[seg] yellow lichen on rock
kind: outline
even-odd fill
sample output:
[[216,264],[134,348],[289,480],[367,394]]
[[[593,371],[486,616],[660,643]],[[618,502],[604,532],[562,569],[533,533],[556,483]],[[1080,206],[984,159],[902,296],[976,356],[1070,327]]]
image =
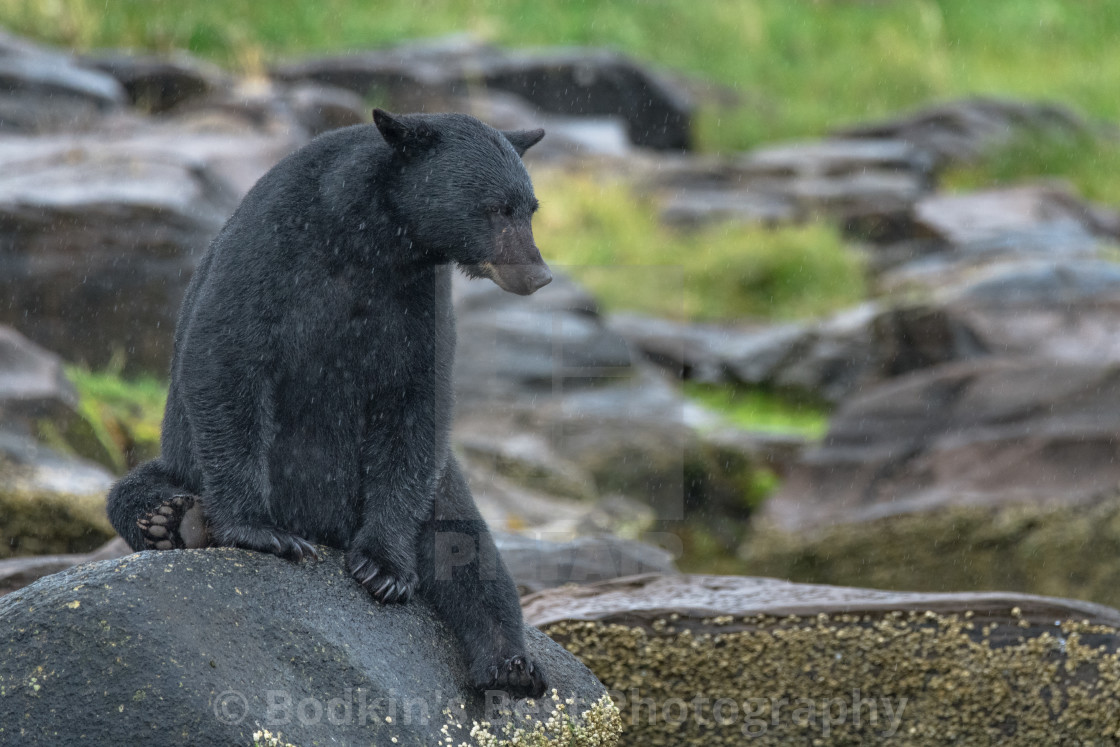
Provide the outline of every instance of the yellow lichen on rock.
[[727,745],[854,744],[930,745],[950,742],[963,745],[1014,745],[1112,743],[1120,738],[1120,666],[1116,649],[1116,628],[1066,620],[1045,628],[993,623],[978,625],[966,615],[897,611],[885,614],[826,614],[803,617],[754,616],[723,625],[718,633],[692,631],[681,621],[639,627],[583,621],[560,621],[543,629],[586,663],[614,696],[625,729],[621,745]]

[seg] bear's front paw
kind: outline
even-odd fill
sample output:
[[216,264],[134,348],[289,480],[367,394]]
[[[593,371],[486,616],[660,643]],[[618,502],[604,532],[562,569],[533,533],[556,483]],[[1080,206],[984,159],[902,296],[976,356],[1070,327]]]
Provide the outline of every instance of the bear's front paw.
[[547,678],[543,670],[526,655],[516,655],[487,666],[483,675],[474,677],[474,686],[481,691],[494,690],[503,690],[514,698],[540,698],[547,690]]
[[364,552],[352,551],[347,555],[347,564],[351,574],[380,603],[405,603],[411,598],[419,581],[416,571],[410,569],[394,568],[392,564]]

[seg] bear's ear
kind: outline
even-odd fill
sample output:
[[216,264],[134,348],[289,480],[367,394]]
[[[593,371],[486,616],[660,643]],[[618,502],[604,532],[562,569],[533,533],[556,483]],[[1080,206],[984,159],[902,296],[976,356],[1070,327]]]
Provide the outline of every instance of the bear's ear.
[[513,146],[519,156],[523,156],[528,149],[537,143],[544,137],[545,133],[544,129],[533,129],[535,130],[503,131],[502,133]]
[[436,138],[433,130],[425,124],[419,124],[407,122],[402,118],[396,117],[381,109],[375,108],[373,112],[373,121],[387,143],[395,150],[403,154],[414,153],[421,151],[433,144]]

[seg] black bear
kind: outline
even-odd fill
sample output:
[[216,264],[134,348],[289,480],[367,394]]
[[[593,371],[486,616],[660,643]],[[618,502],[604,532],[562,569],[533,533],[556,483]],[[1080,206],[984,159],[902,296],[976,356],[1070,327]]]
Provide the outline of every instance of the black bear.
[[500,132],[465,114],[393,115],[375,109],[374,122],[326,133],[279,163],[255,185],[209,247],[187,289],[176,329],[169,396],[162,427],[161,457],[138,467],[112,488],[107,509],[113,525],[134,550],[233,545],[296,560],[317,555],[312,543],[345,549],[350,573],[382,603],[404,602],[415,592],[430,603],[452,629],[465,650],[472,682],[479,689],[502,689],[517,697],[540,696],[546,688],[545,674],[526,655],[517,590],[501,562],[449,446],[455,330],[449,292],[454,264],[473,277],[488,277],[509,292],[529,295],[552,280],[530,231],[538,203],[520,156],[544,136],[543,130]]

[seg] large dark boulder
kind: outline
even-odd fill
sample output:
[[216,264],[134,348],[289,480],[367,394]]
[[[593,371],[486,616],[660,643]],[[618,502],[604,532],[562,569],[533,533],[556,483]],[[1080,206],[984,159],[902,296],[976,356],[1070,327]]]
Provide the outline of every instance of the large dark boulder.
[[557,694],[531,706],[523,701],[504,716],[467,684],[466,665],[445,626],[422,604],[379,606],[346,572],[340,552],[326,552],[323,562],[292,564],[267,555],[231,549],[142,553],[72,568],[0,598],[0,740],[25,744],[130,743],[252,744],[254,732],[265,728],[286,742],[304,745],[334,743],[432,745],[452,736],[454,744],[496,744],[507,724],[521,732],[524,744],[544,744],[563,735],[566,744],[614,745],[618,714],[593,675],[574,658],[535,629],[526,630],[531,653],[548,671]]
[[623,745],[960,744],[1084,744],[1113,739],[1120,694],[1116,677],[1120,632],[1120,611],[1088,603],[1002,592],[942,594],[893,592],[788,583],[771,579],[718,576],[640,576],[588,586],[547,590],[524,599],[525,617],[582,659],[614,694],[625,726]]
[[518,95],[547,113],[581,116],[618,116],[627,122],[630,139],[635,145],[664,150],[687,150],[692,146],[691,125],[693,105],[687,93],[656,73],[617,53],[596,49],[564,49],[538,53],[515,53],[480,68],[481,78],[487,86]]

